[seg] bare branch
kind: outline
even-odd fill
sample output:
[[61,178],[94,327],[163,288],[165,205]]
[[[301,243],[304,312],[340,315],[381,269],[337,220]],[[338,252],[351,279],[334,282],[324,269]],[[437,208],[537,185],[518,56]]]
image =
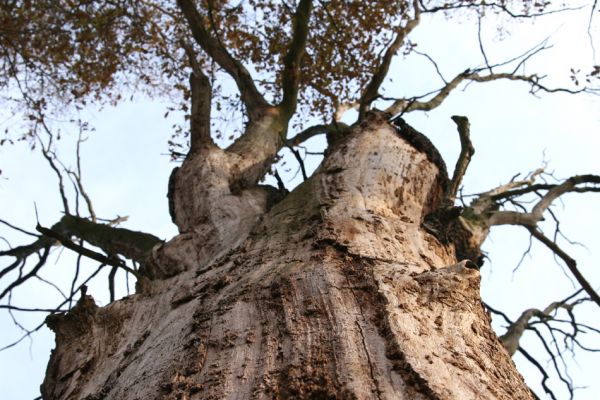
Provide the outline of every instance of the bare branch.
[[[540,91],[549,93],[562,92],[574,94],[582,92],[593,92],[596,90],[589,88],[584,88],[576,90],[564,88],[550,88],[541,84],[542,77],[535,75],[520,75],[516,73],[524,66],[525,62],[537,54],[550,48],[547,44],[548,37],[522,54],[507,60],[491,65],[486,58],[486,67],[473,69],[468,69],[457,75],[449,82],[443,77],[438,66],[430,56],[422,53],[416,53],[426,57],[432,62],[438,73],[444,83],[443,87],[437,90],[407,99],[408,98],[386,100],[394,100],[394,103],[386,109],[388,113],[395,114],[419,110],[422,111],[429,111],[441,105],[451,92],[459,86],[463,81],[476,82],[488,82],[502,79],[526,82],[531,86],[530,93],[535,94]],[[496,73],[492,72],[494,68],[505,67],[516,62],[516,66],[510,72]],[[426,101],[420,100],[431,96],[435,96]],[[480,74],[485,70],[489,72],[485,75]]]
[[541,384],[544,390],[553,400],[557,400],[556,396],[551,389],[547,386],[546,382],[549,378],[549,377],[543,366],[539,364],[539,362],[532,356],[523,349],[524,348],[519,347],[518,350],[527,360],[535,366],[542,375],[542,379]]
[[[538,187],[538,185],[534,185],[536,179],[544,173],[546,167],[545,165],[527,174],[524,178],[525,179],[517,180],[516,179],[520,174],[515,175],[510,181],[509,183],[501,185],[495,188],[485,192],[477,195],[478,198],[488,197],[492,199],[498,199],[503,198],[504,194],[508,193],[515,188],[530,187]],[[525,189],[519,189],[514,191],[517,192]],[[527,190],[527,194],[532,190]]]
[[69,212],[69,206],[64,187],[63,177],[60,171],[56,165],[54,161],[55,157],[51,150],[52,141],[53,137],[50,130],[44,121],[42,117],[40,117],[40,122],[48,134],[50,138],[48,145],[46,146],[37,133],[36,138],[38,139],[42,153],[44,157],[48,162],[51,168],[57,176],[59,181],[59,192],[61,196],[63,207],[64,212],[68,214]]
[[47,237],[49,237],[57,240],[65,247],[91,259],[98,261],[103,264],[111,265],[115,267],[120,267],[137,276],[137,273],[128,267],[116,256],[110,256],[108,257],[96,252],[79,245],[59,233],[39,225],[35,228]]
[[414,17],[408,21],[404,27],[398,27],[395,39],[387,49],[377,69],[374,73],[370,81],[367,85],[360,99],[359,114],[359,119],[363,118],[371,103],[376,100],[379,94],[379,89],[388,73],[391,62],[396,53],[403,43],[408,34],[419,24],[421,11],[418,0],[413,0]]
[[[565,193],[574,192],[600,192],[600,175],[580,175],[569,178],[559,184],[553,185],[533,185],[536,177],[543,173],[543,167],[526,176],[525,180],[519,181],[513,180],[509,183],[487,192],[479,195],[468,208],[470,210],[462,217],[476,221],[485,229],[495,225],[511,224],[524,226],[530,233],[534,237],[550,249],[557,256],[563,260],[567,267],[581,286],[600,307],[600,297],[578,269],[575,261],[552,240],[548,238],[538,229],[537,223],[544,220],[544,214],[555,200]],[[507,194],[516,195],[521,194],[535,192],[540,198],[529,212],[497,210],[500,206],[498,199],[514,199]],[[545,195],[538,192],[542,189],[548,190]],[[466,214],[473,212],[475,219]]]
[[[558,358],[564,363],[560,350],[556,348],[556,355],[552,350],[546,339],[544,337],[539,330],[534,327],[530,326],[529,329],[533,331],[538,337],[544,349],[550,358],[555,371],[562,382],[566,385],[570,395],[569,399],[573,399],[573,388],[571,380],[565,370],[565,375],[567,375],[567,378],[564,377],[558,364],[557,359]],[[554,343],[556,343],[556,340],[552,331],[550,333]]]
[[300,132],[287,140],[286,143],[287,146],[294,146],[304,142],[311,138],[320,134],[326,134],[330,132],[337,127],[333,124],[325,125],[315,125],[308,128]]
[[459,133],[461,145],[461,151],[454,170],[452,179],[448,187],[446,194],[446,201],[449,205],[453,205],[461,183],[475,150],[470,139],[470,124],[466,116],[453,116],[451,117],[457,126],[457,129]]
[[288,148],[292,153],[298,162],[300,167],[300,170],[302,174],[303,179],[305,182],[308,178],[305,167],[304,162],[304,161],[301,156],[299,151],[295,149],[292,146],[288,146]]
[[510,325],[506,333],[499,337],[500,340],[510,356],[513,356],[518,349],[520,340],[527,327],[529,326],[529,320],[535,316],[542,316],[543,314],[540,310],[532,308],[524,311],[517,320]]
[[532,235],[551,250],[564,261],[567,267],[584,290],[597,305],[600,306],[600,297],[592,287],[590,283],[585,279],[577,267],[576,261],[573,259],[554,242],[548,238],[540,231],[536,227],[530,226],[526,226],[526,227]]
[[[560,196],[569,192],[595,192],[600,191],[600,187],[596,186],[586,187],[577,187],[577,185],[588,184],[600,185],[600,176],[594,175],[579,175],[567,179],[562,184],[550,186],[551,188],[538,202],[529,213],[510,211],[496,211],[491,214],[488,220],[489,226],[509,224],[528,226],[534,226],[539,222],[543,220],[543,214],[553,202]],[[496,190],[495,196],[497,197],[502,193]],[[485,197],[482,194],[480,198]]]
[[29,308],[14,306],[12,305],[0,304],[0,309],[5,309],[13,311],[26,312],[37,312],[50,313],[60,311],[69,311],[67,310],[58,310],[55,308]]
[[421,5],[423,13],[428,13],[445,12],[458,9],[481,9],[490,8],[504,13],[512,18],[519,19],[532,18],[554,14],[569,11],[574,11],[582,9],[585,6],[575,7],[565,7],[553,10],[545,11],[534,13],[520,13],[513,11],[503,2],[498,3],[494,2],[487,3],[458,2],[457,4],[450,4],[446,3],[441,6],[437,6],[429,8],[425,7],[423,0],[419,0],[419,4]]
[[49,253],[50,247],[48,244],[44,249],[43,253],[39,257],[38,261],[31,271],[24,275],[20,276],[16,279],[4,289],[0,295],[0,299],[4,298],[8,294],[16,287],[20,285],[29,279],[35,276],[37,273],[45,264]]
[[433,65],[435,69],[437,74],[444,83],[445,84],[449,83],[447,81],[441,72],[441,71],[436,61],[429,55],[425,53],[413,49],[412,52],[416,54],[420,55],[424,57]]
[[[87,219],[69,215],[65,215],[62,219],[50,228],[38,227],[38,231],[43,234],[39,239],[28,245],[18,247],[0,252],[0,256],[11,256],[16,258],[15,262],[0,272],[0,278],[4,275],[13,270],[30,256],[56,244],[57,240],[69,249],[106,264],[115,265],[116,260],[109,260],[105,257],[72,242],[71,237],[76,237],[100,248],[108,254],[113,255],[120,254],[127,258],[143,263],[154,246],[162,242],[160,239],[150,234],[110,226],[105,224],[95,223]],[[122,263],[117,262],[120,266]]]
[[[82,254],[78,254],[77,257],[75,265],[75,273],[74,273],[71,285],[71,293],[72,295],[75,291],[75,286],[79,277],[80,272],[81,270],[81,266]],[[81,239],[79,242],[79,246],[83,246],[83,242]],[[72,304],[70,299],[69,304],[69,308],[71,308]]]
[[275,178],[277,182],[277,186],[278,190],[283,191],[287,190],[285,187],[284,183],[277,170],[274,170],[273,175]]
[[478,39],[479,47],[485,62],[485,64],[490,73],[493,73],[492,67],[489,62],[488,58],[485,51],[481,35],[482,21],[482,17],[480,14],[478,17]]
[[82,133],[80,125],[80,129],[76,147],[76,161],[77,173],[73,174],[80,194],[81,194],[85,201],[91,218],[93,222],[96,222],[96,216],[91,199],[84,187],[82,180],[81,157],[80,151],[81,145],[86,139],[82,139]]
[[24,234],[35,237],[39,237],[39,235],[33,233],[16,226],[11,224],[4,220],[0,219],[0,223],[1,223],[7,226]]
[[[531,325],[530,321],[533,317],[537,317],[543,321],[554,319],[551,315],[552,313],[560,308],[563,308],[570,312],[573,307],[577,304],[579,304],[579,299],[570,304],[568,302],[582,292],[582,288],[561,301],[552,302],[543,310],[533,308],[525,310],[515,322],[511,322],[505,315],[505,319],[510,323],[506,333],[499,338],[511,356],[517,351],[520,345],[520,340],[524,332]],[[574,322],[574,317],[572,317],[572,321]]]
[[511,73],[493,73],[486,75],[479,75],[479,71],[473,72],[468,70],[456,76],[449,82],[439,90],[435,91],[436,95],[428,101],[419,101],[418,98],[426,97],[431,94],[427,94],[411,99],[396,99],[385,111],[392,114],[398,114],[403,112],[420,111],[429,111],[440,106],[453,90],[457,88],[463,81],[481,82],[489,82],[499,80],[508,80],[525,82],[531,85],[531,92],[535,94],[539,91],[550,93],[554,93],[561,92],[573,94],[589,91],[591,90],[586,88],[575,90],[564,88],[550,88],[545,86],[540,83],[541,78],[534,74],[528,76]]
[[595,60],[596,58],[596,51],[594,43],[594,39],[592,33],[592,25],[595,9],[596,11],[597,4],[597,0],[594,0],[590,12],[590,16],[589,18],[587,31],[590,43],[591,51],[592,49],[592,59]]
[[572,94],[581,93],[590,90],[585,88],[575,90],[564,88],[550,88],[543,85],[539,82],[542,78],[535,74],[527,76],[523,75],[516,75],[513,73],[495,73],[488,75],[482,76],[475,74],[468,77],[471,80],[477,82],[488,82],[502,79],[526,82],[531,85],[531,92],[535,93],[540,90],[549,93],[556,93],[560,92]]
[[[63,306],[71,301],[73,297],[77,292],[81,290],[83,298],[85,296],[84,294],[86,286],[85,285],[98,274],[105,265],[101,263],[96,270],[91,274],[88,277],[78,288],[76,291],[72,292],[68,299],[66,299],[59,304],[53,312],[60,312]],[[0,352],[15,346],[28,337],[33,333],[41,329],[47,323],[44,321],[33,329],[29,330],[23,335],[18,339],[0,348]]]

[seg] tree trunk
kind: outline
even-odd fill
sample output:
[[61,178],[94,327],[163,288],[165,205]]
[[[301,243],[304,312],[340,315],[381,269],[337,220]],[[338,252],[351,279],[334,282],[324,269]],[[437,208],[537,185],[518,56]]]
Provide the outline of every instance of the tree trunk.
[[328,154],[314,175],[272,207],[270,190],[259,186],[233,187],[231,176],[239,162],[225,151],[208,146],[188,159],[177,173],[172,184],[175,219],[182,233],[156,250],[144,270],[151,279],[140,279],[138,293],[99,309],[90,296],[84,296],[69,314],[49,316],[48,324],[56,333],[56,343],[42,388],[43,399],[263,399],[280,398],[373,399],[529,399],[533,397],[490,326],[490,320],[481,303],[479,292],[480,275],[471,262],[457,260],[470,245],[439,240],[422,226],[423,218],[440,208],[448,178],[443,163],[430,144],[406,137],[380,114],[371,114]]

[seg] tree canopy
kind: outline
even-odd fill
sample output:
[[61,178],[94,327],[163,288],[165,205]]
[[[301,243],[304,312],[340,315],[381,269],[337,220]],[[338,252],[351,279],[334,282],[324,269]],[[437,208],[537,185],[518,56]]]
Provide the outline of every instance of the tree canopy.
[[[524,73],[525,62],[547,46],[543,43],[523,55],[491,65],[482,46],[485,63],[478,66],[465,65],[465,70],[451,79],[443,79],[443,85],[433,93],[417,93],[407,98],[390,99],[384,104],[387,74],[394,55],[418,53],[418,44],[411,41],[409,35],[418,24],[422,15],[442,13],[449,18],[483,18],[487,15],[502,15],[509,19],[525,19],[569,9],[556,7],[549,2],[519,1],[484,2],[470,1],[377,1],[363,2],[323,1],[291,3],[275,1],[177,1],[102,1],[8,1],[1,4],[2,31],[0,42],[2,65],[0,87],[5,88],[4,101],[15,106],[24,106],[33,121],[52,107],[62,110],[65,105],[76,107],[95,101],[114,103],[139,89],[154,95],[183,96],[174,106],[185,111],[191,91],[186,81],[191,70],[209,77],[212,88],[212,103],[217,110],[236,110],[250,117],[253,108],[278,104],[289,108],[296,129],[306,128],[311,116],[325,123],[331,122],[336,114],[353,107],[365,110],[374,104],[383,104],[393,113],[434,109],[456,86],[469,81],[482,82],[500,79],[522,80],[529,83],[533,92],[590,89],[590,79],[598,75],[597,65],[579,66],[587,69],[572,78],[578,84],[571,88],[551,88],[543,85],[541,76]],[[227,83],[228,79],[234,79],[236,90]]]

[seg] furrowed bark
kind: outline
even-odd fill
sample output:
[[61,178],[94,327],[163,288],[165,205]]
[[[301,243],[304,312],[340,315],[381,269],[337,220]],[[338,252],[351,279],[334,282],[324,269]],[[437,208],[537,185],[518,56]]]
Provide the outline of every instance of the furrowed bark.
[[210,123],[212,94],[210,82],[204,74],[199,71],[201,73],[195,72],[190,75],[190,85],[192,96],[191,103],[192,103],[190,120],[190,130],[191,134],[190,147],[190,152],[196,152],[201,146],[214,145],[211,136]]
[[[422,227],[422,219],[442,204],[448,178],[438,166],[381,115],[372,113],[329,153],[315,174],[275,205],[259,214],[249,229],[230,222],[233,214],[247,216],[247,203],[234,203],[225,190],[219,204],[216,196],[221,180],[204,181],[206,192],[189,186],[178,186],[175,193],[187,191],[206,196],[212,208],[212,234],[222,236],[214,240],[209,236],[195,248],[190,232],[200,233],[209,226],[206,220],[190,221],[189,229],[158,250],[157,264],[168,248],[172,262],[186,265],[178,275],[152,282],[144,292],[99,309],[89,296],[82,298],[73,312],[54,316],[49,324],[58,337],[42,390],[44,398],[193,399],[351,398],[364,399],[533,399],[493,331],[479,297],[479,272],[466,261],[456,260],[454,245],[441,243]],[[208,153],[202,171],[219,171]],[[231,205],[226,214],[224,204]]]

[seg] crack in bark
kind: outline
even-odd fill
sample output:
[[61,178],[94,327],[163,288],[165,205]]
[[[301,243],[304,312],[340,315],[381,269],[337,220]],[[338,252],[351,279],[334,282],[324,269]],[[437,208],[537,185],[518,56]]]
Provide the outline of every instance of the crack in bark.
[[[378,399],[382,399],[380,398],[381,392],[379,388],[378,382],[374,374],[373,365],[366,344],[365,338],[361,327],[358,321],[355,321],[355,325],[356,324],[361,337],[363,346],[369,367],[371,379],[374,384]],[[365,321],[364,311],[362,305],[357,296],[354,290],[354,287],[347,274],[344,274],[350,290],[360,311],[363,321]],[[334,249],[338,250],[335,246]],[[357,258],[355,255],[353,258]]]
[[[391,361],[393,370],[397,372],[406,386],[412,388],[417,393],[421,394],[427,398],[433,400],[441,400],[439,396],[431,389],[426,379],[417,372],[406,358],[398,343],[388,339],[395,336],[391,330],[389,321],[381,315],[374,316],[379,321],[376,322],[379,333],[385,341],[386,351],[386,357]],[[366,273],[361,274],[363,279],[370,280],[370,284],[376,289],[372,294],[373,300],[369,303],[382,310],[387,302],[386,298],[382,295],[374,275],[373,266],[371,263],[365,263],[366,259],[359,256],[352,256],[354,262],[364,268],[370,268],[371,273],[368,278]],[[351,291],[356,300],[362,315],[365,315],[362,307],[354,291],[347,272],[345,276],[348,282]]]
[[[379,388],[378,382],[375,376],[373,365],[366,343],[366,342],[362,328],[359,322],[355,320],[355,323],[358,329],[359,333],[361,337],[362,344],[366,355],[370,373],[371,378],[374,383],[378,399],[381,399],[381,391]],[[358,302],[362,318],[365,319],[362,313],[362,308]],[[352,293],[356,297],[354,294],[354,289],[350,288]]]

